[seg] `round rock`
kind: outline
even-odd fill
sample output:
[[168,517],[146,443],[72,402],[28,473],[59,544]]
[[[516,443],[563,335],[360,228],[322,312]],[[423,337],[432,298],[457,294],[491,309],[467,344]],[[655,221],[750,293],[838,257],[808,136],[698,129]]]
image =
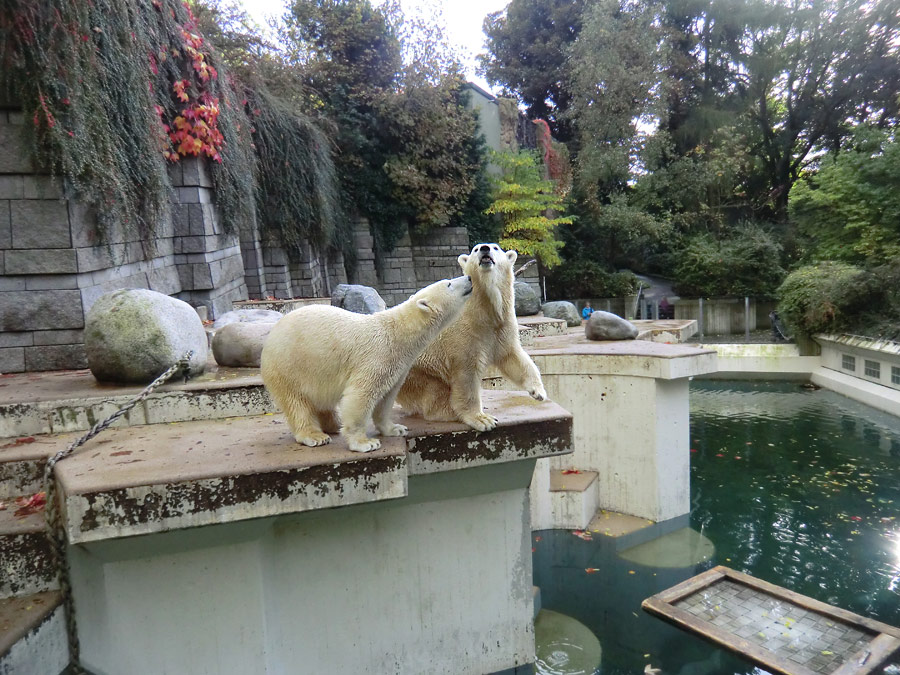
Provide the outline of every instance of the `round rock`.
[[332,295],[331,304],[349,311],[365,314],[372,314],[386,309],[386,304],[375,289],[367,286],[351,284],[339,284],[334,290]]
[[594,311],[585,324],[585,332],[587,339],[599,341],[624,340],[635,339],[639,332],[635,325],[613,313],[602,311]]
[[515,310],[516,316],[524,316],[537,315],[541,308],[540,299],[536,291],[526,282],[518,281],[514,283]]
[[566,301],[556,301],[545,303],[541,307],[544,317],[565,320],[568,327],[580,326],[582,322],[581,316],[573,303]]
[[221,366],[238,367],[259,367],[261,354],[265,341],[276,322],[265,323],[261,322],[234,322],[217,331],[212,340],[212,351],[217,364]]
[[258,309],[241,309],[230,311],[224,314],[217,319],[212,326],[213,330],[217,331],[233,323],[274,323],[284,316],[282,313],[274,310]]
[[203,372],[207,361],[208,341],[202,322],[194,308],[185,302],[154,291],[143,289],[123,289],[104,294],[92,306],[85,320],[84,341],[89,368],[97,380],[124,383],[145,383],[151,381],[178,361],[188,351],[194,352],[189,362],[192,375]]

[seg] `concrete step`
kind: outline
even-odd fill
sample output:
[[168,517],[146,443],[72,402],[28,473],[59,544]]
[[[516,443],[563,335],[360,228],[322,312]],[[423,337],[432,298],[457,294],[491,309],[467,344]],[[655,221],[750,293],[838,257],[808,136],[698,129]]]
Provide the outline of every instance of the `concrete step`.
[[597,511],[599,503],[598,473],[594,471],[550,470],[550,503],[551,517],[554,527],[566,529],[586,529]]
[[534,340],[537,331],[533,327],[521,325],[518,325],[518,332],[521,346],[526,347],[530,347],[534,345]]
[[0,598],[8,598],[33,594],[58,589],[55,561],[45,531],[44,510],[24,516],[15,516],[18,507],[13,500],[4,500],[7,509],[0,511]]
[[8,501],[17,496],[34,494],[42,489],[43,471],[47,458],[65,447],[56,439],[48,435],[42,436],[28,436],[5,439],[0,439],[0,501]]
[[542,315],[535,315],[533,316],[521,316],[516,318],[518,324],[535,330],[535,337],[545,337],[566,334],[568,329],[566,321],[558,319],[549,318]]
[[0,600],[0,673],[7,675],[58,675],[66,668],[70,660],[61,595],[57,590]]

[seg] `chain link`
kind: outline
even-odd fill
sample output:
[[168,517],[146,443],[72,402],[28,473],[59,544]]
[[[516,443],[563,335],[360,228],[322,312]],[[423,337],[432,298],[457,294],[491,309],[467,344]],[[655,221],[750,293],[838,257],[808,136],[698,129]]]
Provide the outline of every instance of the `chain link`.
[[86,672],[80,665],[80,649],[72,590],[65,531],[61,520],[55,480],[53,474],[56,464],[68,457],[78,448],[108,428],[116,421],[180,371],[184,374],[185,382],[190,376],[190,361],[194,351],[189,351],[173,365],[160,375],[135,397],[121,406],[107,418],[93,425],[88,432],[52,457],[46,463],[43,476],[43,484],[46,502],[45,513],[46,532],[57,567],[60,589],[63,598],[70,655],[70,674],[80,675]]

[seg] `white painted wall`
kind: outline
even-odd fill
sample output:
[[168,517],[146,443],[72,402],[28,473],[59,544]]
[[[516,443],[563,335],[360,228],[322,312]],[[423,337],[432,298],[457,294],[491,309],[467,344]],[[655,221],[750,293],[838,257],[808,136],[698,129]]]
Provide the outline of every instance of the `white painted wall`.
[[533,603],[528,488],[534,459],[495,466],[410,478],[410,497],[392,501],[74,546],[71,557],[83,664],[96,675],[135,673],[214,675],[341,673],[491,673],[534,662]]

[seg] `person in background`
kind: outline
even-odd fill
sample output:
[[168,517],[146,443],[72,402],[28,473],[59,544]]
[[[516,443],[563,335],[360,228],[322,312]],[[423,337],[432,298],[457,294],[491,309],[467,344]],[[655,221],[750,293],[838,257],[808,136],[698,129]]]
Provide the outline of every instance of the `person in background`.
[[583,320],[588,320],[594,310],[592,308],[590,302],[587,302],[584,307],[582,311],[582,316]]

